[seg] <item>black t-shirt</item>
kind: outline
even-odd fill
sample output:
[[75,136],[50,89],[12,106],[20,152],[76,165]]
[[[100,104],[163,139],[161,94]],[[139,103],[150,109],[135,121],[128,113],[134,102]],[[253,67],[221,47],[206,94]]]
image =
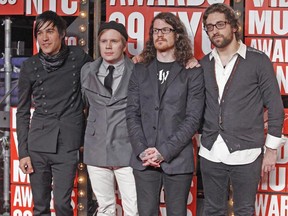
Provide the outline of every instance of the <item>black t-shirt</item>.
[[168,78],[168,77],[171,72],[170,70],[174,62],[170,62],[166,63],[167,62],[161,62],[157,60],[157,76],[159,92],[159,96],[161,95],[166,85]]

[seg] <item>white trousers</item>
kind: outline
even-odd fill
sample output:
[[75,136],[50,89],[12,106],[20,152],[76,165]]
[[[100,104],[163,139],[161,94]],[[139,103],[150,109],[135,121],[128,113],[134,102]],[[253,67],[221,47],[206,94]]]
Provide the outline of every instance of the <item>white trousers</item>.
[[116,209],[115,186],[115,179],[116,179],[119,190],[121,197],[122,205],[124,212],[124,216],[138,216],[137,201],[135,182],[133,171],[132,167],[121,167],[116,169],[108,167],[100,167],[92,166],[88,165],[87,167],[91,183],[92,189],[96,197],[98,203],[97,216],[116,216]]

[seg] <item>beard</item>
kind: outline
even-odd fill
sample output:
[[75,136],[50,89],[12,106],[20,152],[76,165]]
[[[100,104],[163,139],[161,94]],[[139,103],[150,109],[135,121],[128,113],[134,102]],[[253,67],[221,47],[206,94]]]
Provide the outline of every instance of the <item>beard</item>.
[[174,43],[169,43],[168,40],[167,40],[163,38],[159,39],[158,38],[155,42],[154,40],[154,45],[155,49],[159,52],[164,52],[174,49],[175,45]]
[[[223,37],[225,36],[218,34],[216,34],[211,37],[210,38],[212,44],[217,48],[224,48],[228,46],[233,40],[233,34],[231,34],[226,37]],[[218,39],[223,39],[221,40]]]

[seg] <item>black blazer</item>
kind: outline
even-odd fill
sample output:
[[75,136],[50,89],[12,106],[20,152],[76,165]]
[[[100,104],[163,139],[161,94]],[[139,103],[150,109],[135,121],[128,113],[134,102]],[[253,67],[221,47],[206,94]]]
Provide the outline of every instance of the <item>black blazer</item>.
[[191,139],[199,127],[204,105],[204,85],[202,68],[186,69],[175,62],[171,68],[164,92],[159,96],[158,90],[157,71],[156,59],[147,66],[143,64],[136,64],[129,83],[128,92],[128,102],[126,111],[128,130],[133,151],[130,164],[134,169],[141,170],[146,169],[142,165],[142,161],[138,158],[139,154],[149,147],[156,147],[165,160],[161,165],[164,172],[168,174],[174,174],[191,173],[194,169],[193,151]]
[[[67,151],[78,149],[82,143],[84,125],[83,122],[83,106],[81,97],[80,76],[81,67],[88,61],[92,60],[81,48],[75,47],[69,47],[70,52],[63,66],[57,70],[52,72],[48,72],[44,70],[37,54],[23,62],[20,73],[18,91],[18,95],[19,99],[17,109],[16,119],[17,125],[17,132],[19,152],[19,159],[29,156],[29,150],[43,152],[55,153],[57,148],[57,139],[60,132],[61,137]],[[30,110],[31,106],[35,108],[30,126]]]

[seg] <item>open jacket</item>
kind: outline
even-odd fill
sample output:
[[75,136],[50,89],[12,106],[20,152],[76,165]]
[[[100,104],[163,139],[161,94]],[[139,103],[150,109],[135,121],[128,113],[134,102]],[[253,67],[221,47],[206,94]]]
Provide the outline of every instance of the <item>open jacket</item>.
[[215,60],[207,55],[201,60],[201,64],[204,70],[205,87],[206,97],[206,105],[204,117],[203,132],[201,139],[202,145],[209,150],[211,149],[219,134],[220,134],[231,152],[248,149],[263,147],[265,142],[264,131],[264,119],[263,117],[264,107],[268,109],[268,134],[272,135],[276,137],[281,137],[284,114],[283,105],[277,81],[274,72],[273,65],[266,54],[248,46],[245,59],[239,55],[232,72],[225,86],[224,92],[220,102],[218,102],[219,94],[215,74]]
[[96,61],[88,63],[82,68],[81,75],[82,92],[87,106],[89,109],[84,141],[84,162],[89,165],[98,166],[128,166],[132,151],[131,145],[129,141],[126,123],[126,116],[125,111],[127,103],[127,92],[129,80],[134,66],[133,62],[129,58],[125,56],[124,71],[120,83],[112,96],[100,81],[97,76],[100,66],[103,60],[102,58],[98,58]]
[[128,91],[128,102],[126,111],[128,131],[133,149],[133,152],[130,164],[134,169],[141,170],[145,169],[138,155],[149,147],[156,147],[164,158],[164,162],[161,163],[161,167],[166,174],[175,174],[190,173],[194,171],[193,149],[191,140],[199,126],[203,110],[204,102],[204,85],[202,68],[186,69],[176,62],[172,65],[165,88],[160,97],[158,92],[157,67],[156,59],[148,65],[140,64],[136,64],[130,80]]

